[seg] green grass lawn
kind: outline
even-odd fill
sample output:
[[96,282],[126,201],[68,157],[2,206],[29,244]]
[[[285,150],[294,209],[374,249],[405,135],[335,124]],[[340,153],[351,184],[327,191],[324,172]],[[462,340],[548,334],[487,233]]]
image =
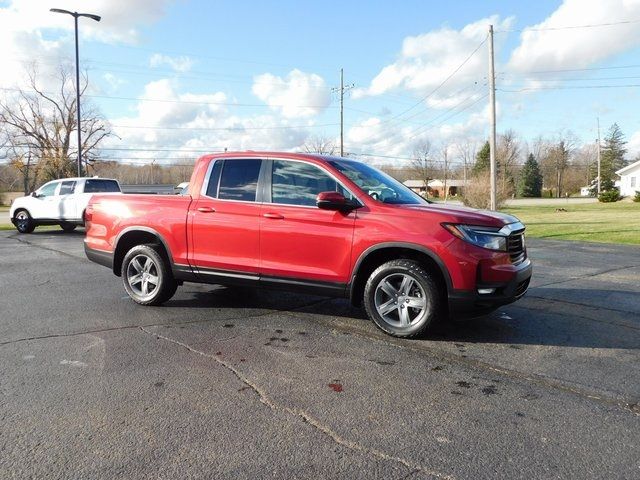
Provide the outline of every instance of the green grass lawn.
[[[502,211],[515,215],[527,226],[527,236],[534,237],[552,239],[640,245],[640,203],[626,202],[600,203],[579,205],[553,206],[524,206],[506,208]],[[559,208],[563,208],[568,211],[555,211]]]
[[[600,203],[576,205],[552,206],[524,206],[507,208],[502,211],[515,215],[527,225],[527,236],[533,237],[564,240],[575,240],[606,243],[615,243],[640,245],[640,203],[625,202]],[[0,230],[11,230],[15,228],[8,219],[8,213],[9,207],[0,206]],[[566,212],[555,210],[559,208],[566,208]]]

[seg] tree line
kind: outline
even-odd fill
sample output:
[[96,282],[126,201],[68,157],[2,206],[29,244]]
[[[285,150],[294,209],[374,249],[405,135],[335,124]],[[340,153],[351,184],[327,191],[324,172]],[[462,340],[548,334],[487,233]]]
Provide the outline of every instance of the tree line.
[[[42,88],[35,65],[27,74],[27,88],[15,90],[0,101],[0,162],[0,190],[22,190],[29,193],[48,180],[76,176],[77,145],[74,136],[77,129],[75,84],[68,68],[60,67],[55,81],[47,82],[53,91]],[[597,173],[597,147],[596,143],[580,145],[576,136],[567,130],[552,137],[539,137],[531,142],[525,142],[511,129],[498,136],[496,156],[498,200],[515,196],[532,197],[548,196],[559,197],[578,193],[583,186],[590,186],[595,193]],[[464,180],[464,201],[476,207],[487,207],[489,196],[489,144],[464,141],[436,144],[424,140],[416,145],[411,160],[401,166],[385,164],[384,168],[401,180],[416,179],[427,185],[431,179],[443,180],[445,197],[448,191],[447,184],[451,179]],[[128,184],[159,183],[176,184],[189,179],[194,158],[186,157],[177,165],[164,165],[151,162],[145,165],[130,165],[101,158],[100,147],[103,141],[113,135],[108,122],[89,102],[82,100],[82,174],[115,178]],[[608,192],[614,189],[615,171],[626,165],[626,142],[619,126],[614,123],[608,131],[601,146],[601,189]],[[337,151],[333,142],[322,137],[312,137],[301,147],[302,151],[333,154]],[[81,97],[87,89],[88,80],[84,75],[81,85]]]
[[[597,189],[597,163],[598,143],[580,145],[576,136],[569,131],[562,131],[552,137],[539,137],[530,142],[522,141],[512,129],[498,136],[496,155],[496,177],[497,195],[499,203],[511,197],[562,197],[579,194],[583,187],[589,187],[591,194],[595,196]],[[490,170],[490,149],[488,140],[481,145],[471,142],[446,143],[435,147],[428,141],[423,141],[417,146],[407,167],[391,169],[390,173],[403,179],[421,180],[426,186],[430,180],[437,179],[445,183],[445,196],[447,181],[452,179],[465,180],[463,199],[468,205],[483,208],[489,206]],[[626,141],[620,128],[615,122],[609,129],[600,147],[601,159],[601,191],[606,192],[615,191],[614,183],[618,178],[615,172],[629,163],[626,157]]]

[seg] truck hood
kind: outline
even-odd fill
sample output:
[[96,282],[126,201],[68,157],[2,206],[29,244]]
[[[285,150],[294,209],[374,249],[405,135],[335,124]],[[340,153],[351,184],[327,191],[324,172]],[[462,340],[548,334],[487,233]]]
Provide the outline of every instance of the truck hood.
[[432,213],[436,212],[447,216],[452,217],[451,222],[454,223],[500,227],[520,221],[517,217],[496,211],[483,210],[454,205],[432,203],[428,205],[403,205],[402,208],[418,212]]

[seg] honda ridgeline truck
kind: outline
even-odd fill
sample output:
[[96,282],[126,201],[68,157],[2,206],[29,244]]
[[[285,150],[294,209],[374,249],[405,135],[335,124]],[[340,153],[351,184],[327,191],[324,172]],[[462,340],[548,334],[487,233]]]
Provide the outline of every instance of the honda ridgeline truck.
[[362,305],[376,325],[390,335],[405,337],[421,335],[439,316],[482,315],[525,295],[533,270],[525,248],[524,225],[515,217],[501,213],[430,203],[381,171],[353,159],[317,155],[267,152],[239,152],[203,156],[196,162],[186,195],[94,195],[86,208],[85,252],[88,258],[111,269],[122,280],[127,294],[140,305],[158,305],[169,300],[183,282],[262,286],[349,298],[354,305]]

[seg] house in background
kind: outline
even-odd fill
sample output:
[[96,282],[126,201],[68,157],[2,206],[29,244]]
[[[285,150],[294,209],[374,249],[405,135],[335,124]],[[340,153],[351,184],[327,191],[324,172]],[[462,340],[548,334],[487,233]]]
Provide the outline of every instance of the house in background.
[[[454,197],[462,194],[465,186],[467,186],[470,182],[469,180],[451,179],[446,179],[446,187],[448,192],[447,197]],[[435,179],[428,182],[428,188],[429,194],[434,197],[445,198],[445,182],[439,179]]]
[[[434,179],[429,181],[426,187],[423,180],[408,180],[404,182],[404,185],[422,196],[426,196],[427,192],[429,197],[444,198],[444,181],[439,179]],[[446,182],[447,185],[448,197],[454,197],[461,194],[464,187],[470,183],[469,179],[467,181],[456,179],[448,179]]]
[[409,188],[416,193],[424,197],[427,191],[427,187],[425,184],[424,180],[406,180],[406,181],[402,183]]
[[635,196],[636,191],[640,191],[640,160],[639,160],[615,172],[615,173],[621,177],[619,184],[620,192],[621,196]]

